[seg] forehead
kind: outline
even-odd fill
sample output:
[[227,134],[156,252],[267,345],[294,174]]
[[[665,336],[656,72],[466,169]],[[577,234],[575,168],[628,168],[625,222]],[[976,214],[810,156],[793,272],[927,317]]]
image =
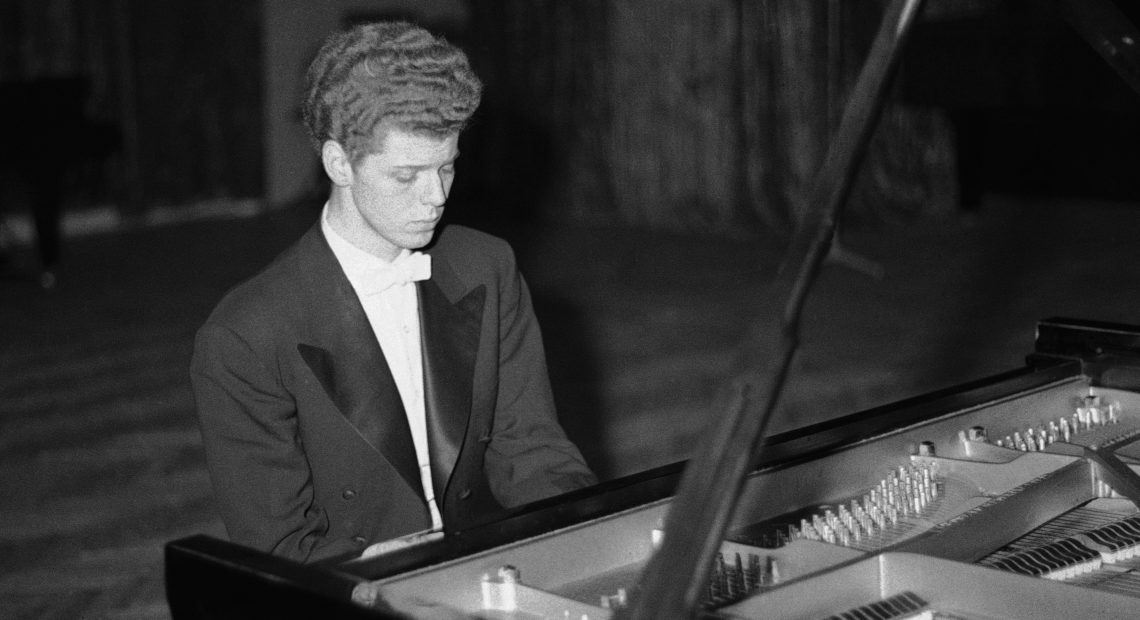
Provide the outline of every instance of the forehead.
[[452,134],[442,137],[431,136],[394,128],[379,132],[375,151],[371,156],[391,165],[421,165],[440,164],[454,159],[458,154],[458,134]]

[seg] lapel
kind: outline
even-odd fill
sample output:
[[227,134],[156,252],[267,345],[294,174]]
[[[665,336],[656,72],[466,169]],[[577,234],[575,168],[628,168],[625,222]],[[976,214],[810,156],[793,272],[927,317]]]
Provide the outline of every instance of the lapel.
[[417,460],[405,411],[392,375],[358,298],[323,236],[318,222],[298,242],[297,267],[306,288],[303,292],[306,332],[297,346],[300,356],[319,381],[323,389],[339,411],[364,439],[386,459],[413,490],[423,497]]
[[466,435],[471,414],[474,375],[486,290],[485,284],[467,291],[444,257],[433,253],[432,278],[418,283],[424,374],[425,404],[433,483],[441,511],[446,488],[457,461]]

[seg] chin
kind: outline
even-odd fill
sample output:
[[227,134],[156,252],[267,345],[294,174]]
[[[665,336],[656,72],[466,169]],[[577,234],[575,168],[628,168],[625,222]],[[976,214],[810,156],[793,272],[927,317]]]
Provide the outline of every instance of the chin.
[[429,244],[433,239],[435,231],[434,230],[430,232],[412,235],[404,246],[411,250],[417,250]]

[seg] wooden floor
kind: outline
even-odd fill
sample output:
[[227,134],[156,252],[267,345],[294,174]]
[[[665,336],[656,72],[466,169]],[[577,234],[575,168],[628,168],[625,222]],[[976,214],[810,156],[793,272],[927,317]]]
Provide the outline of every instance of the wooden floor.
[[[194,532],[225,536],[213,508],[186,374],[194,331],[226,288],[252,272],[307,227],[311,212],[287,212],[250,220],[198,223],[79,239],[67,246],[58,289],[43,293],[27,278],[0,279],[0,618],[167,618],[163,588],[162,544]],[[1016,367],[1032,345],[1034,320],[1054,315],[1140,322],[1140,205],[994,199],[976,215],[920,225],[853,226],[845,231],[846,244],[883,265],[881,280],[833,266],[824,271],[806,309],[802,344],[776,427],[800,425]],[[716,417],[715,399],[732,353],[745,339],[781,251],[779,238],[728,241],[612,230],[546,230],[509,234],[531,283],[544,330],[563,424],[605,478],[684,458],[695,434]],[[762,327],[752,342],[763,345]]]

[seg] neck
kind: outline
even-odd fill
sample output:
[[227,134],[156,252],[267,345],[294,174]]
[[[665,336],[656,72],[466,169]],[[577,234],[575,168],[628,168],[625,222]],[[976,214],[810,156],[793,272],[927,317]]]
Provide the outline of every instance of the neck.
[[361,215],[353,201],[350,193],[342,188],[334,186],[328,202],[328,222],[330,227],[345,240],[354,246],[385,261],[392,262],[400,251],[389,247],[375,239],[375,234]]

